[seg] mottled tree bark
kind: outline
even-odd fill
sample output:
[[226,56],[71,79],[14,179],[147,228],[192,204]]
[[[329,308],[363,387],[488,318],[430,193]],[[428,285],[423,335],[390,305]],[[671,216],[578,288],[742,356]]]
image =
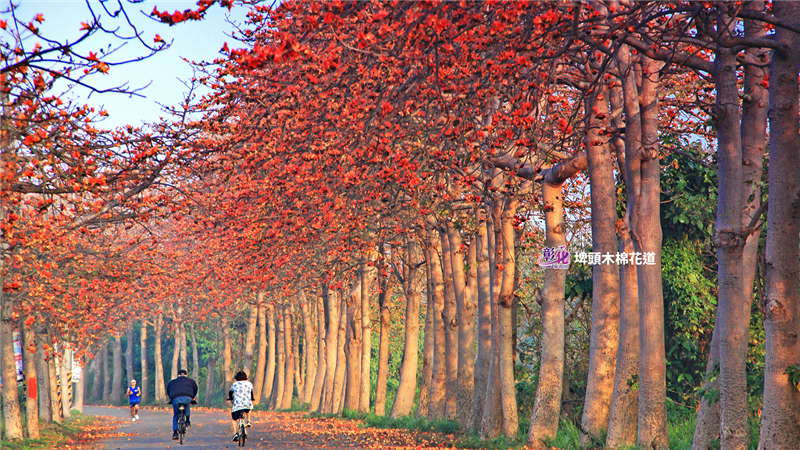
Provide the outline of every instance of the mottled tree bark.
[[2,371],[3,384],[2,388],[4,436],[7,441],[19,440],[23,438],[21,412],[17,388],[16,364],[14,359],[13,338],[13,329],[14,323],[11,319],[10,304],[4,304],[4,310],[0,310],[0,351],[0,364]]
[[217,355],[210,355],[207,361],[207,373],[205,394],[205,398],[203,404],[207,407],[211,407],[211,398],[213,394],[214,388],[214,371],[215,367],[218,357]]
[[224,315],[221,320],[221,325],[223,336],[223,366],[224,386],[228,387],[232,385],[233,380],[232,365],[232,345],[230,333],[230,319]]
[[316,315],[317,327],[316,331],[317,341],[317,356],[316,358],[317,364],[310,401],[310,411],[317,411],[320,409],[325,377],[327,373],[327,363],[326,359],[327,353],[326,340],[326,335],[324,303],[323,296],[316,296]]
[[[458,350],[456,360],[457,366],[456,373],[457,377],[455,391],[456,406],[455,411],[455,418],[462,426],[467,427],[472,401],[474,385],[475,349],[475,317],[477,304],[476,299],[476,275],[474,263],[470,267],[472,289],[468,291],[468,275],[465,268],[463,245],[461,234],[452,221],[446,221],[447,237],[450,245],[449,256],[451,260],[453,281],[457,312],[456,321]],[[474,242],[470,248],[474,254]]]
[[[766,350],[763,412],[758,449],[763,450],[800,448],[800,394],[788,377],[787,367],[800,363],[800,342],[797,337],[800,326],[800,253],[800,153],[800,128],[798,122],[800,87],[798,83],[800,60],[800,35],[776,26],[775,40],[786,48],[774,52],[769,75],[770,86],[769,197],[768,227],[766,248],[765,311]],[[800,4],[793,2],[773,2],[774,15],[792,24],[800,24]]]
[[[124,384],[122,360],[121,339],[119,336],[115,336],[112,343],[113,345],[113,374],[110,398],[110,402],[115,405],[119,405],[122,403],[124,388]],[[62,367],[67,366],[71,361],[71,350],[65,349],[64,361],[62,361]],[[69,417],[66,406],[65,409],[65,417]],[[62,392],[62,397],[65,397],[66,392]],[[69,358],[65,353],[70,352]],[[63,402],[69,400],[62,398]],[[66,374],[62,369],[62,375]],[[64,382],[62,379],[62,386]]]
[[[111,398],[111,388],[113,381],[113,363],[109,355],[109,345],[111,340],[107,339],[103,346],[102,350],[104,354],[103,359],[103,373],[104,375],[103,380],[102,401],[105,405],[109,403]],[[54,381],[54,386],[57,380],[54,375],[50,378]]]
[[[445,404],[445,418],[451,420],[455,419],[457,408],[458,369],[458,311],[452,262],[453,256],[445,224],[441,224],[438,231],[441,243],[442,251],[440,256],[442,263],[444,287],[444,303],[442,321],[444,326],[445,340],[445,359],[446,381]],[[459,288],[463,298],[463,269],[461,275],[462,284]]]
[[515,301],[516,271],[515,236],[514,222],[519,202],[517,196],[510,196],[506,201],[501,220],[503,255],[503,275],[498,308],[499,344],[500,375],[503,416],[503,433],[507,439],[512,440],[516,438],[519,427],[517,411],[516,390],[514,375],[515,351],[516,346],[515,335],[516,324],[513,318],[513,305]]
[[359,275],[347,298],[347,344],[345,351],[347,366],[347,377],[345,395],[345,408],[353,411],[357,411],[359,407],[361,382],[361,344],[362,340],[361,317],[361,284]]
[[149,391],[149,370],[148,363],[147,340],[147,329],[148,323],[143,320],[141,325],[140,338],[140,353],[141,375],[141,403],[143,404],[149,401],[150,394]]
[[[542,310],[542,340],[541,363],[539,378],[528,437],[529,446],[541,447],[545,440],[556,436],[560,415],[563,386],[565,355],[565,306],[566,270],[558,268],[546,268],[543,287],[539,299]],[[565,181],[586,167],[586,155],[582,154],[577,157],[543,171],[542,175],[543,209],[545,220],[545,247],[554,248],[566,245],[566,225],[564,219],[562,187]]]
[[325,386],[323,398],[321,404],[321,412],[330,414],[334,412],[334,392],[333,385],[335,378],[336,369],[338,364],[338,335],[340,316],[339,301],[336,290],[330,290],[325,288],[323,292],[323,301],[325,302],[326,346],[326,365]]
[[347,322],[346,318],[347,304],[347,299],[342,292],[337,291],[337,300],[339,303],[339,310],[343,317],[340,316],[338,323],[337,341],[338,343],[336,348],[337,354],[336,358],[337,362],[335,370],[333,385],[333,402],[334,400],[333,412],[338,414],[342,412],[344,405],[344,388],[347,362],[345,357],[346,331]]
[[156,321],[154,329],[155,335],[154,357],[155,367],[155,399],[158,404],[164,404],[167,400],[165,390],[166,384],[164,378],[164,372],[162,356],[162,344],[163,314],[158,314],[156,317]]
[[[593,291],[589,364],[587,384],[581,427],[581,443],[603,444],[599,440],[608,424],[610,405],[613,392],[616,356],[618,343],[619,309],[619,272],[616,264],[595,264],[593,268]],[[601,254],[614,254],[619,250],[615,233],[616,213],[616,197],[613,164],[607,137],[604,131],[609,125],[608,90],[596,87],[586,96],[584,108],[586,125],[585,145],[587,149],[588,170],[591,188],[591,206],[592,250]]]
[[27,327],[23,324],[21,327],[23,340],[22,344],[24,360],[24,369],[26,389],[26,425],[27,437],[30,439],[39,439],[39,385],[37,373],[36,356],[31,347],[35,349],[36,343],[36,334],[32,327]]
[[193,321],[189,321],[189,332],[191,337],[192,359],[192,367],[191,376],[195,381],[199,380],[200,367],[198,349],[195,325]]
[[503,431],[503,417],[500,374],[499,327],[498,322],[500,285],[503,269],[498,267],[503,257],[503,245],[498,245],[502,240],[500,236],[500,217],[502,210],[501,197],[494,196],[491,203],[492,212],[491,219],[489,239],[491,294],[491,323],[492,336],[491,357],[485,395],[484,408],[481,424],[481,440],[497,439]]
[[477,358],[475,367],[474,394],[467,426],[468,430],[477,430],[480,426],[482,421],[489,374],[489,368],[492,355],[491,347],[492,343],[491,283],[489,245],[487,224],[485,215],[486,211],[482,208],[476,211],[477,229],[476,234],[473,239],[476,243],[477,295],[478,293],[477,314],[478,340],[477,351]]
[[[60,406],[61,404],[58,398],[58,391],[61,389],[57,373],[61,371],[58,367],[58,359],[54,353],[51,353],[48,359],[48,371],[50,382],[50,391],[51,407],[53,414],[53,421],[56,423],[61,424],[63,420],[63,415],[60,410]],[[108,358],[106,354],[104,373],[108,374]],[[110,386],[110,378],[106,376],[106,381],[104,384],[104,396],[105,394],[105,386]],[[103,398],[105,402],[108,398],[107,396]],[[103,348],[107,348],[106,344]]]
[[303,321],[305,368],[304,393],[303,394],[304,402],[310,402],[312,395],[315,382],[317,367],[317,345],[318,347],[316,332],[314,328],[314,310],[313,306],[306,297],[305,293],[301,290],[299,293],[301,312]]
[[430,263],[430,270],[432,293],[429,293],[429,306],[433,308],[433,320],[434,348],[430,394],[430,402],[428,410],[428,418],[432,420],[445,418],[446,408],[446,382],[447,378],[446,365],[446,336],[444,318],[444,307],[445,299],[443,271],[441,258],[442,252],[441,241],[437,230],[432,227],[429,231],[427,252]]
[[361,272],[361,282],[362,288],[360,294],[360,315],[361,321],[360,326],[362,330],[361,335],[361,357],[360,392],[358,410],[362,413],[368,412],[370,408],[371,368],[372,330],[370,298],[373,281],[375,277],[376,271],[374,264],[377,254],[374,250],[369,252],[362,265]]
[[104,358],[107,353],[104,349],[106,344],[101,344],[96,353],[94,361],[93,379],[92,390],[90,396],[91,399],[95,401],[102,400],[102,395],[103,381],[106,375],[103,371],[104,362]]
[[131,321],[126,330],[126,342],[125,355],[126,367],[125,388],[122,390],[126,390],[130,380],[134,379],[134,357],[133,353],[135,335],[133,323]]
[[[50,379],[47,361],[48,356],[42,345],[46,341],[42,333],[43,328],[37,329],[37,340],[38,342],[36,356],[36,366],[38,377],[39,411],[39,419],[47,423],[53,423],[53,416],[52,405],[50,396],[52,379]],[[97,360],[95,360],[95,368],[98,368]],[[93,398],[97,399],[97,395]]]
[[416,413],[417,417],[427,417],[430,403],[430,390],[432,379],[432,374],[434,335],[434,331],[433,304],[431,294],[432,293],[430,271],[430,261],[425,261],[426,273],[426,310],[423,349],[423,358],[421,374],[420,389]]
[[294,366],[293,331],[293,310],[289,299],[284,299],[283,317],[284,325],[285,362],[284,371],[284,391],[281,400],[281,409],[290,409],[292,404],[292,397],[294,385]]
[[262,397],[265,401],[269,396],[270,404],[272,403],[272,395],[275,377],[276,363],[276,340],[275,321],[274,304],[270,303],[265,306],[265,312],[268,344],[267,349],[264,384]]
[[252,376],[254,381],[254,390],[253,394],[257,405],[261,400],[263,395],[263,391],[265,380],[265,371],[267,363],[267,337],[266,314],[266,310],[263,302],[264,300],[262,292],[259,295],[259,302],[257,307],[258,327],[258,354],[256,368],[255,372]]
[[404,253],[402,282],[406,299],[405,326],[405,336],[403,358],[400,370],[400,377],[398,389],[390,414],[392,418],[410,415],[414,400],[417,379],[419,335],[419,313],[421,293],[421,277],[423,272],[421,268],[424,263],[419,241],[416,236],[407,236],[406,241],[406,249]]
[[385,416],[386,396],[388,373],[389,337],[391,322],[390,317],[389,302],[390,296],[388,282],[388,277],[379,278],[379,292],[378,296],[380,332],[379,345],[378,366],[376,384],[376,393],[374,413],[379,416]]

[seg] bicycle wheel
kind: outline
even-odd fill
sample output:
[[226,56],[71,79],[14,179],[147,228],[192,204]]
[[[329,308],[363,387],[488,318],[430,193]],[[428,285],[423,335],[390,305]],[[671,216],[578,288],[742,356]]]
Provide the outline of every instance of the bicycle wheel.
[[179,414],[178,423],[178,429],[179,441],[181,445],[183,445],[185,436],[186,428],[186,416],[182,407]]
[[247,434],[245,422],[243,419],[240,419],[238,423],[239,425],[238,429],[239,431],[239,445],[240,447],[244,447],[246,439],[247,439]]

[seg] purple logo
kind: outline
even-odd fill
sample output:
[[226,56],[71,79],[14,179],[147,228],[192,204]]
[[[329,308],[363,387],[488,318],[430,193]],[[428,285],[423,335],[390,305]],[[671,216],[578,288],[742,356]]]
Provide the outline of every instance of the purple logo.
[[545,247],[537,261],[537,264],[541,267],[555,269],[568,269],[570,262],[570,253],[566,250],[566,246],[563,245],[556,248]]

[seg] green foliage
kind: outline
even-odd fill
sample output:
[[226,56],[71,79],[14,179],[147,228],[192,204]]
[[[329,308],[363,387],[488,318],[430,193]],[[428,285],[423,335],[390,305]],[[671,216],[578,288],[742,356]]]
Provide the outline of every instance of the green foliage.
[[785,372],[788,376],[789,380],[796,389],[800,390],[800,365],[795,364],[787,367]]

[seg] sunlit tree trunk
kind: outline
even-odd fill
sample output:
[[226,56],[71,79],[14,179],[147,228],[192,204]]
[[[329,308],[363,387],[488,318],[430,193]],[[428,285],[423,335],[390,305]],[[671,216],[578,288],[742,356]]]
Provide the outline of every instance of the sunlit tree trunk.
[[498,308],[500,374],[503,418],[503,431],[506,438],[510,440],[515,439],[519,428],[517,411],[516,388],[514,375],[515,349],[516,345],[514,331],[516,327],[512,309],[515,301],[516,271],[515,235],[514,222],[519,202],[517,196],[510,196],[506,201],[501,220],[503,255],[503,276]]
[[360,326],[362,330],[361,337],[361,356],[360,395],[358,409],[360,413],[368,412],[370,408],[371,372],[372,325],[371,318],[370,296],[372,288],[372,284],[375,277],[376,270],[373,264],[376,256],[375,250],[371,248],[362,264],[361,273],[361,285],[360,308],[361,322]]
[[314,326],[314,310],[313,306],[308,300],[304,292],[300,290],[299,295],[303,325],[305,370],[304,391],[303,396],[304,402],[311,402],[316,375],[317,367],[317,345],[318,347],[316,332]]
[[158,404],[163,404],[167,401],[165,390],[166,385],[164,378],[164,372],[162,354],[162,340],[161,340],[163,328],[163,314],[158,314],[156,317],[156,321],[154,329],[155,333],[154,361],[155,363],[155,399]]
[[188,355],[187,332],[185,324],[187,323],[182,320],[180,324],[180,368],[187,370],[187,374],[189,372]]
[[192,366],[191,377],[198,382],[200,374],[200,367],[198,349],[197,339],[195,325],[193,321],[189,321],[189,333],[191,338],[192,358]]
[[345,349],[347,365],[347,382],[345,393],[345,408],[353,411],[357,411],[359,407],[361,381],[361,340],[362,336],[361,321],[361,282],[359,276],[347,298],[347,345]]
[[[546,268],[544,284],[539,297],[542,313],[542,328],[541,363],[536,394],[528,437],[528,444],[535,447],[543,446],[545,440],[555,438],[559,422],[563,389],[565,354],[565,294],[567,270],[558,268]],[[586,155],[582,154],[543,171],[542,178],[543,209],[545,220],[545,248],[556,248],[567,244],[563,204],[563,185],[565,181],[586,167]]]
[[380,288],[378,296],[380,332],[379,345],[378,365],[376,385],[376,392],[375,407],[374,411],[377,416],[385,416],[386,394],[388,375],[389,336],[391,324],[389,302],[391,295],[388,291],[389,288],[388,277],[379,277],[379,283]]
[[179,370],[180,352],[180,347],[181,341],[180,336],[182,325],[177,315],[173,322],[174,330],[174,343],[172,360],[171,373],[170,380],[177,378],[178,368]]
[[503,431],[503,416],[500,373],[499,328],[498,322],[500,285],[503,270],[498,267],[501,263],[503,249],[502,245],[497,245],[501,242],[500,231],[500,217],[502,210],[501,197],[495,196],[492,200],[492,212],[489,239],[491,294],[491,318],[492,322],[491,329],[492,334],[491,357],[485,395],[484,407],[481,424],[481,439],[487,440],[499,437]]
[[[262,398],[263,396],[265,401],[267,396],[272,397],[273,387],[275,378],[276,360],[276,344],[275,321],[274,304],[270,303],[265,306],[265,312],[268,344],[267,349],[265,372],[265,378]],[[270,403],[272,402],[272,398],[270,398]]]
[[326,330],[326,370],[324,386],[324,394],[321,403],[321,412],[330,414],[334,412],[334,390],[333,386],[338,362],[338,335],[340,315],[339,302],[336,290],[331,290],[324,286],[323,295]]
[[307,402],[303,396],[305,389],[305,381],[302,375],[302,360],[300,350],[300,324],[296,317],[293,303],[291,307],[293,313],[292,316],[292,334],[293,338],[292,342],[293,348],[293,370],[294,386],[296,387],[298,394],[298,403],[301,404]]
[[316,359],[317,363],[310,400],[310,411],[319,411],[320,409],[325,377],[327,372],[327,362],[326,360],[327,350],[325,338],[326,334],[325,319],[325,314],[323,300],[323,296],[316,294],[316,318],[317,326],[316,330],[317,344],[317,354]]
[[[462,237],[459,231],[454,225],[453,221],[447,221],[446,223],[450,254],[445,256],[451,259],[453,282],[457,311],[457,338],[458,350],[456,359],[457,367],[457,381],[454,395],[456,400],[455,413],[455,418],[462,426],[467,427],[472,401],[474,383],[475,349],[475,330],[476,298],[472,293],[476,292],[474,277],[470,277],[473,288],[468,292],[467,274],[465,268]],[[470,274],[476,274],[474,264],[470,266]],[[474,252],[474,241],[470,248]]]
[[[440,256],[443,272],[444,301],[442,322],[444,327],[445,341],[445,369],[446,375],[445,398],[445,418],[450,420],[455,419],[457,404],[458,372],[458,311],[453,270],[453,257],[447,232],[445,227],[442,223],[438,230],[442,249]],[[463,283],[459,289],[463,298]],[[460,278],[463,282],[463,270]]]
[[432,293],[429,261],[425,261],[426,273],[426,309],[425,324],[423,344],[423,358],[421,374],[420,391],[416,413],[417,417],[427,417],[430,403],[430,391],[432,379],[432,373],[434,334],[433,304],[431,294]]
[[[618,339],[619,313],[619,272],[616,264],[595,264],[593,268],[593,290],[589,366],[582,424],[581,443],[603,444],[598,441],[608,424],[610,406],[613,390]],[[612,159],[607,138],[603,132],[608,126],[608,90],[596,87],[586,97],[584,109],[586,117],[586,130],[585,142],[587,150],[588,170],[591,187],[591,205],[592,251],[603,254],[616,254],[618,247],[615,231],[616,215],[616,195]]]
[[487,225],[486,210],[481,207],[476,212],[477,231],[474,237],[476,248],[477,292],[478,297],[477,306],[477,325],[478,335],[477,356],[475,368],[474,392],[467,429],[476,431],[481,426],[487,389],[490,362],[492,357],[492,323],[491,300],[491,282],[489,244]]
[[294,360],[293,341],[292,337],[293,333],[293,309],[290,299],[286,298],[284,300],[283,318],[284,324],[284,340],[285,350],[284,383],[283,385],[284,391],[281,398],[281,409],[290,409],[292,404],[292,396],[294,385]]
[[276,344],[277,348],[276,371],[275,394],[270,402],[270,409],[281,409],[283,404],[283,397],[285,390],[286,345],[285,338],[286,333],[285,326],[285,311],[282,306],[279,316],[276,318],[277,324],[277,340]]
[[444,418],[446,409],[446,382],[447,378],[446,365],[446,343],[444,318],[443,313],[445,300],[444,285],[441,256],[442,252],[441,241],[437,229],[430,227],[427,250],[430,263],[430,270],[432,293],[429,293],[429,307],[433,307],[434,339],[434,351],[432,369],[432,378],[430,392],[430,404],[428,410],[428,418],[432,420]]
[[[84,395],[85,391],[85,372],[84,370],[78,380],[74,384],[73,406],[72,409],[82,414],[83,412]],[[81,359],[80,364],[83,364],[83,359]],[[82,369],[85,366],[81,366]]]
[[[774,52],[769,75],[770,87],[769,198],[768,226],[766,248],[765,313],[766,351],[763,413],[758,448],[763,450],[800,448],[800,394],[787,374],[800,363],[800,342],[797,337],[800,326],[800,252],[800,152],[800,128],[798,122],[798,97],[800,93],[798,82],[798,68],[800,64],[800,35],[776,26],[775,40],[786,47]],[[774,16],[793,24],[800,24],[800,4],[793,2],[773,2]]]
[[347,362],[345,357],[346,335],[347,319],[346,321],[347,302],[347,298],[341,291],[337,291],[339,304],[339,310],[342,315],[338,323],[337,346],[337,363],[334,378],[333,387],[334,413],[341,413],[344,406],[344,393],[346,369]]
[[141,375],[141,403],[143,404],[148,402],[150,397],[149,384],[149,373],[147,343],[147,330],[148,322],[143,320],[141,325],[140,338],[140,353]]
[[17,375],[13,344],[13,331],[14,323],[11,318],[10,303],[2,305],[5,310],[0,310],[0,350],[0,363],[2,370],[3,385],[2,387],[4,438],[8,441],[23,439],[21,412],[17,388]]
[[256,400],[256,404],[260,403],[262,397],[265,379],[265,375],[267,351],[267,342],[266,310],[263,304],[264,298],[262,293],[259,293],[259,300],[257,308],[258,318],[258,352],[256,368],[255,372],[252,376],[254,381],[254,396]]
[[419,307],[420,309],[422,267],[424,261],[417,236],[407,236],[402,271],[402,282],[406,300],[405,327],[403,358],[400,369],[400,378],[397,393],[390,414],[393,418],[411,415],[416,390],[419,346]]

